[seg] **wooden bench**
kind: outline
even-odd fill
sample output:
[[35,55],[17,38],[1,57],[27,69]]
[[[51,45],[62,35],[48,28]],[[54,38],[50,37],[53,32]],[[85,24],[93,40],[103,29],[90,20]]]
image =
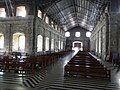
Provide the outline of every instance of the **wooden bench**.
[[96,63],[86,62],[77,62],[73,61],[72,63],[71,61],[67,63],[69,64],[67,65],[89,65],[94,66],[98,66],[105,67],[103,65],[99,63],[100,64]]
[[73,57],[68,63],[65,67],[65,75],[76,75],[91,76],[106,77],[110,77],[110,70],[107,70],[107,68],[105,68],[102,64],[89,54],[86,52],[79,52],[76,54],[77,55]]
[[68,62],[77,62],[80,63],[78,62],[89,63],[99,64],[101,64],[97,61],[85,60],[71,60]]
[[65,75],[80,75],[89,76],[93,76],[106,77],[110,77],[110,70],[108,70],[105,68],[98,67],[100,68],[97,67],[93,67],[89,66],[90,67],[85,66],[75,65],[71,65],[69,66],[65,66]]

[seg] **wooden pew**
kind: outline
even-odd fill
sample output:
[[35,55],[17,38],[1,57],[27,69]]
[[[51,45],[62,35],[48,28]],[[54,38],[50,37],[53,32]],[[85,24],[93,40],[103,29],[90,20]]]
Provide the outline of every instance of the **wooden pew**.
[[98,66],[105,67],[103,65],[99,63],[100,64],[96,63],[86,62],[74,62],[76,61],[72,62],[71,61],[67,63],[69,64],[67,65],[87,65],[94,66]]
[[89,76],[93,76],[106,77],[110,77],[110,70],[106,70],[108,69],[106,68],[98,61],[86,52],[79,52],[76,54],[77,55],[73,57],[68,63],[65,67],[65,75],[78,75]]
[[85,66],[75,65],[71,65],[69,66],[65,66],[65,75],[80,75],[89,76],[93,76],[106,77],[110,77],[110,70],[108,70],[105,68],[97,67],[93,66],[95,67],[89,66],[90,67]]
[[50,54],[35,56],[30,56],[26,58],[23,58],[23,61],[21,62],[18,60],[13,58],[9,58],[9,56],[5,56],[4,58],[0,58],[0,66],[1,70],[8,71],[12,70],[17,71],[25,71],[25,72],[29,71],[32,72],[30,71],[35,72],[33,71],[40,69],[38,70],[43,69],[47,66],[53,63],[59,58],[64,56],[71,52],[72,51],[62,51],[63,52],[48,53]]
[[97,61],[84,60],[71,60],[68,62],[76,62],[80,63],[78,62],[88,63],[99,64],[97,65],[101,64]]

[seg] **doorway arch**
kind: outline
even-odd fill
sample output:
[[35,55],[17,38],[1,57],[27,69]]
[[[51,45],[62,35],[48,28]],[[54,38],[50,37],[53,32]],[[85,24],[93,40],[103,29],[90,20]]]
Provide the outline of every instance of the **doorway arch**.
[[43,50],[43,36],[42,35],[38,35],[37,38],[37,52],[39,52]]
[[72,50],[78,50],[83,51],[83,42],[79,41],[74,41],[72,44]]
[[24,33],[22,33],[16,32],[18,33],[14,33],[13,36],[13,44],[12,49],[13,51],[17,51],[24,52],[25,50],[25,37]]

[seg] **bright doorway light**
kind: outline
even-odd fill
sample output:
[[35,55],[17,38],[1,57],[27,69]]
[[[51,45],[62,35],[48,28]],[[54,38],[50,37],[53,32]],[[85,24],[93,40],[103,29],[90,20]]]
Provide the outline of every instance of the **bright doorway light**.
[[73,43],[72,50],[78,50],[83,51],[83,42],[79,41],[74,41]]

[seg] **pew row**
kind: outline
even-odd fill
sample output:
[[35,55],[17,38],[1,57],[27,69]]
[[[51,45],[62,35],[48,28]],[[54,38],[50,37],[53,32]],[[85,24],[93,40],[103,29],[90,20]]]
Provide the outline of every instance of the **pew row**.
[[110,70],[107,70],[106,68],[94,66],[88,66],[76,65],[73,65],[69,66],[65,66],[65,75],[78,75],[89,76],[93,76],[106,77],[110,77]]
[[93,76],[102,77],[110,78],[110,70],[109,70],[103,65],[93,57],[87,52],[83,52],[81,51],[77,53],[66,65],[64,71],[64,75],[66,76],[71,75],[75,76],[75,75],[79,76],[77,75],[82,76],[80,75],[85,76],[91,76],[95,77]]
[[23,71],[26,72],[35,72],[35,71],[44,69],[49,65],[56,62],[58,59],[70,53],[72,51],[63,51],[61,52],[57,52],[44,55],[32,56],[30,56],[26,58],[24,58],[21,60],[11,57],[7,56],[5,56],[2,58],[0,58],[0,70],[3,71],[13,71],[18,72],[18,71],[22,73]]

